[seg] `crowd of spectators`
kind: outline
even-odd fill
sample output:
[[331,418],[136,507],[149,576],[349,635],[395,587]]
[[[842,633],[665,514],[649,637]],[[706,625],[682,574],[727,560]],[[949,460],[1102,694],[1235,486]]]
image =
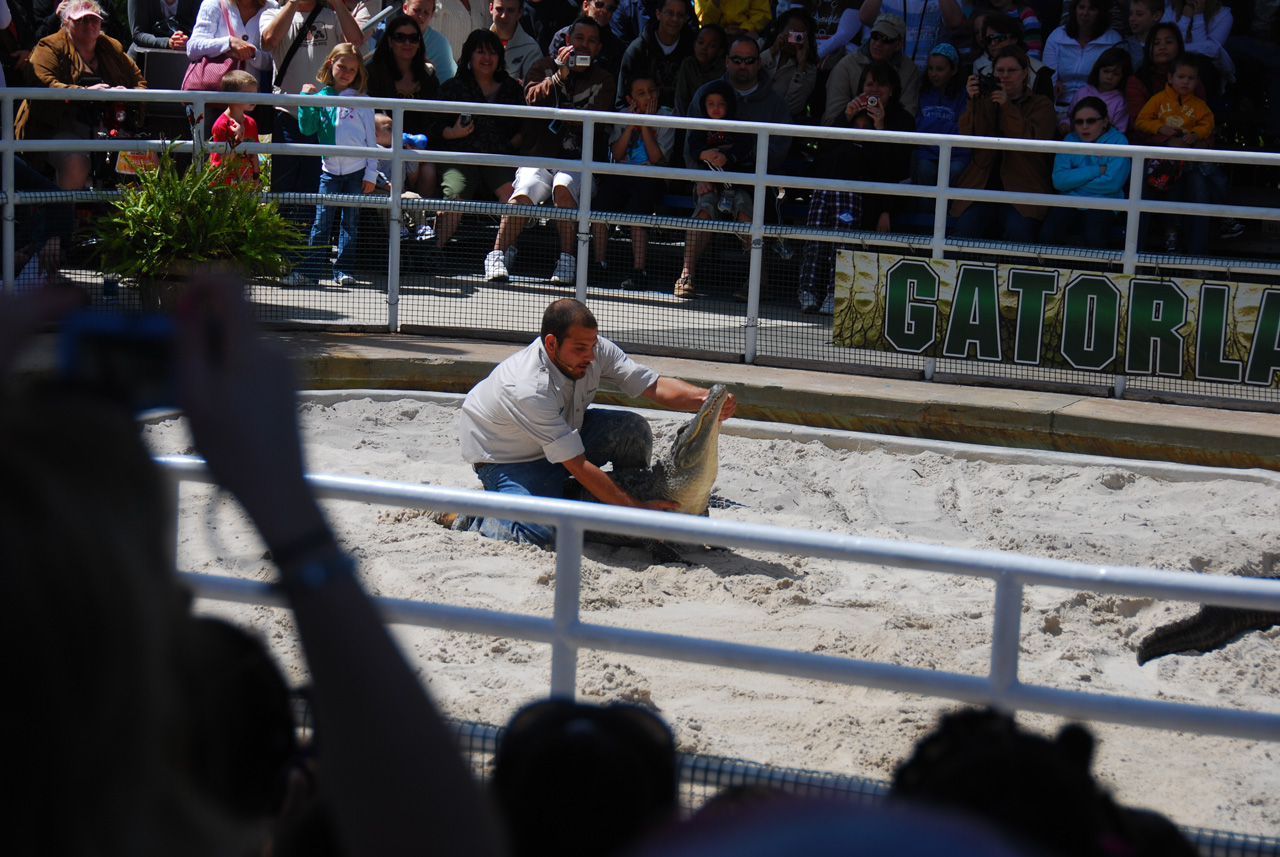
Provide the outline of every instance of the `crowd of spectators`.
[[887,805],[865,806],[795,797],[762,787],[732,788],[714,797],[689,821],[678,817],[678,759],[671,729],[649,709],[616,703],[600,707],[557,698],[533,703],[514,715],[499,743],[488,788],[473,778],[445,723],[358,581],[357,565],[336,540],[305,478],[293,384],[284,350],[256,335],[243,283],[196,279],[174,311],[175,395],[214,481],[239,501],[268,547],[282,604],[290,611],[309,670],[310,734],[296,729],[289,688],[261,639],[229,623],[198,617],[174,564],[175,493],[144,445],[128,401],[102,380],[8,375],[35,332],[73,311],[83,297],[75,288],[54,286],[0,300],[0,539],[5,564],[0,590],[15,609],[5,627],[17,688],[8,710],[22,740],[13,742],[7,768],[22,786],[11,800],[15,819],[57,818],[57,824],[14,824],[10,853],[106,857],[165,855],[384,855],[422,852],[469,857],[656,855],[909,854],[1181,857],[1197,853],[1165,817],[1118,805],[1091,775],[1093,739],[1083,727],[1068,724],[1052,739],[1028,732],[1005,714],[971,709],[946,716],[897,768]]
[[[1221,0],[621,0],[411,0],[367,33],[376,0],[130,0],[128,26],[93,0],[61,0],[53,14],[10,0],[8,80],[52,87],[145,87],[146,81],[113,30],[139,48],[183,50],[191,61],[229,57],[258,79],[262,92],[301,93],[338,42],[354,44],[370,64],[370,96],[573,107],[616,113],[638,110],[632,95],[638,81],[650,81],[659,93],[653,113],[705,118],[704,87],[718,81],[734,90],[729,116],[745,121],[1056,140],[1079,138],[1077,106],[1090,97],[1104,104],[1105,141],[1202,148],[1222,147],[1223,118],[1242,98],[1254,106],[1252,137],[1233,136],[1230,145],[1280,150],[1280,25],[1274,0],[1224,6]],[[574,169],[512,172],[487,166],[441,169],[420,157],[393,185],[419,197],[575,206],[583,191],[628,213],[681,213],[698,218],[751,216],[751,195],[733,182],[610,182],[580,190]],[[775,136],[770,141],[769,170],[780,173],[934,185],[938,180],[938,147],[921,144],[861,145]],[[404,131],[425,136],[428,150],[580,159],[582,130],[573,122],[510,120],[406,111]],[[945,182],[960,188],[1088,195],[1098,182],[1058,188],[1052,156],[978,148],[954,150]],[[886,194],[875,200],[812,194],[809,219],[853,230],[917,230],[931,206]],[[1037,242],[1050,207],[1024,200],[1008,205],[955,201],[948,228],[953,236]],[[1228,176],[1220,166],[1173,159],[1147,162],[1144,196],[1198,204],[1230,202]],[[641,153],[634,133],[623,142],[601,122],[590,157],[641,166],[673,165],[743,172],[754,170],[754,153],[725,165],[688,150],[686,129],[676,128],[671,146]],[[103,128],[102,109],[33,102],[17,111],[18,137],[88,139]],[[1164,216],[1157,231],[1143,221],[1143,244],[1170,252],[1204,253],[1216,224],[1219,240],[1237,237],[1245,227],[1234,219]],[[607,239],[597,231],[592,285],[662,288],[647,275],[644,247],[636,247],[630,270],[610,271]],[[320,158],[275,155],[270,175],[273,191],[313,193],[319,188]],[[65,189],[80,189],[93,179],[88,155],[32,153],[31,166]],[[483,265],[486,278],[497,281],[509,276],[523,217],[510,216]],[[692,297],[707,233],[690,231],[682,270],[670,287],[679,297]],[[571,222],[557,219],[561,249],[550,275],[553,283],[571,280],[577,240]],[[446,248],[458,225],[458,214],[440,212],[437,228],[417,231],[428,258]],[[296,108],[277,107],[271,133],[275,142],[317,143],[298,127]],[[805,275],[798,293],[802,307],[823,309],[826,286]],[[1180,105],[1146,131],[1133,122],[1151,101]],[[1197,81],[1189,96],[1169,89],[1175,65],[1194,66]],[[869,80],[893,93],[887,103],[867,91],[868,69],[878,64]],[[1110,223],[1103,243],[1118,246],[1119,224]],[[534,172],[550,174],[550,182],[521,182]],[[645,188],[640,206],[630,194],[631,184]],[[1080,236],[1051,228],[1054,242]],[[1086,157],[1074,170],[1102,168]],[[808,266],[821,281],[826,264]],[[486,68],[496,52],[503,68]],[[291,211],[303,223],[310,209]]]

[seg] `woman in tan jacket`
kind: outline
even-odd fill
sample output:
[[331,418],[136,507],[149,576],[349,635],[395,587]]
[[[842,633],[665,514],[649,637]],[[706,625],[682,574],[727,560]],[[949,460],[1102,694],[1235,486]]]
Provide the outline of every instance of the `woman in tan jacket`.
[[[1050,140],[1055,137],[1056,117],[1053,104],[1048,98],[1033,93],[1029,86],[1030,74],[1027,54],[1014,46],[996,51],[993,64],[994,87],[975,74],[968,80],[969,103],[959,119],[959,133],[965,135]],[[982,148],[974,148],[972,161],[960,177],[957,186],[961,188],[1052,194],[1051,174],[1052,154]],[[951,205],[951,214],[958,218],[953,236],[963,238],[1001,238],[1009,242],[1028,243],[1035,241],[1040,223],[1047,215],[1047,207],[1033,204],[958,200]]]
[[[64,0],[57,9],[63,28],[38,42],[30,57],[32,85],[53,88],[122,89],[146,88],[146,83],[138,67],[126,54],[118,41],[102,33],[102,10],[94,0]],[[53,99],[22,103],[15,120],[15,136],[19,139],[89,139],[94,132],[94,114],[111,106],[103,102],[79,102],[71,105]],[[86,185],[90,167],[88,155],[76,152],[61,152],[48,154],[48,162],[56,168],[58,185],[65,190],[78,190]]]

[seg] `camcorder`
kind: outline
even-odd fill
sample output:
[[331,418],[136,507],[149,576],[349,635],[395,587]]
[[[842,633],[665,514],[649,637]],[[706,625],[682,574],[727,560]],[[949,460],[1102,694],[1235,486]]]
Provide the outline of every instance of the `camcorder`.
[[588,54],[579,54],[575,52],[569,56],[568,64],[570,68],[585,68],[590,67],[592,63],[592,57]]

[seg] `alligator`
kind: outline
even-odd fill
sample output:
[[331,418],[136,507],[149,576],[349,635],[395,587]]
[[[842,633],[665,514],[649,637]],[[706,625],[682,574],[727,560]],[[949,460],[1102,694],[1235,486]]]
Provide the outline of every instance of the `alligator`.
[[1137,653],[1138,664],[1142,665],[1151,660],[1170,654],[1184,652],[1206,653],[1223,647],[1249,632],[1267,630],[1280,623],[1280,612],[1226,607],[1214,605],[1203,605],[1196,614],[1156,628],[1140,644]]
[[[720,430],[720,412],[729,392],[723,384],[714,384],[697,414],[679,428],[669,450],[655,459],[650,467],[617,468],[610,473],[615,482],[637,500],[666,499],[680,504],[674,511],[686,514],[706,516],[718,470],[718,441]],[[642,546],[648,548],[655,561],[689,563],[660,541],[588,531],[587,539],[606,544]],[[592,502],[599,502],[585,488],[571,480],[566,491],[566,498]]]

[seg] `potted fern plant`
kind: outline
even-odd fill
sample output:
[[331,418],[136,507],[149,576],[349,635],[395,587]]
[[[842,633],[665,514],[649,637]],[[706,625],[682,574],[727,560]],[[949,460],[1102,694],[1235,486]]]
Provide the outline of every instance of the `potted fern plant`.
[[262,203],[258,184],[238,179],[231,158],[223,159],[222,165],[183,169],[174,161],[171,151],[163,151],[155,167],[138,169],[135,182],[121,189],[121,194],[95,225],[103,271],[137,282],[143,309],[171,309],[189,276],[221,265],[245,277],[282,275],[306,243],[296,227],[280,213],[275,203]]

